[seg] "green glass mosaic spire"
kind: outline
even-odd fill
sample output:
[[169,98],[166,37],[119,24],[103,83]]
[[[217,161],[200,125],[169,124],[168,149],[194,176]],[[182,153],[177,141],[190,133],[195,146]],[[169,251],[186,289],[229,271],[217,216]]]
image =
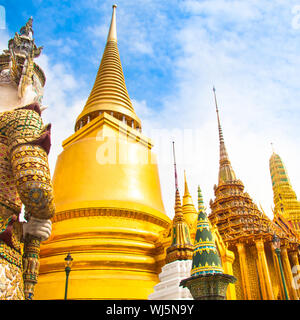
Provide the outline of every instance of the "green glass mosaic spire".
[[198,187],[198,203],[199,211],[198,216],[196,236],[195,235],[194,251],[192,261],[192,265],[191,276],[219,273],[223,273],[220,257],[218,253],[213,235],[211,231],[208,219],[204,209],[203,200],[200,187]]
[[198,212],[202,211],[206,211],[205,210],[202,194],[201,189],[199,185],[198,186]]

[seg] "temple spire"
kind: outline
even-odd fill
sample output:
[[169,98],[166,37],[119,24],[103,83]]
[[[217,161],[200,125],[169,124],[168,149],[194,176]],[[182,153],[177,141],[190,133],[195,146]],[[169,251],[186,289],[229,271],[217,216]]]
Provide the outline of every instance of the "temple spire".
[[178,190],[178,182],[177,169],[176,164],[175,149],[175,143],[174,141],[172,142],[173,146],[173,151],[174,167],[175,183],[175,190]]
[[167,248],[166,263],[170,263],[179,260],[187,260],[192,258],[193,252],[193,247],[191,239],[190,234],[189,228],[183,216],[180,196],[178,186],[177,172],[175,154],[175,147],[173,141],[174,172],[175,174],[175,204],[174,208],[175,212],[175,215],[172,222],[171,241],[172,241],[171,246]]
[[116,11],[116,5],[113,5],[113,11],[105,48],[95,81],[94,85],[91,91],[88,99],[83,110],[76,120],[75,131],[78,130],[100,115],[105,112],[133,128],[141,132],[141,121],[136,115],[126,87],[125,80],[122,67],[117,44]]
[[192,198],[189,191],[188,186],[186,175],[186,171],[184,169],[184,192],[183,201],[183,205],[185,205],[189,204],[194,206],[193,203]]
[[116,11],[117,5],[115,4],[112,6],[113,10],[112,15],[111,22],[107,39],[107,42],[112,41],[116,41],[117,43],[117,36],[116,19]]
[[214,97],[216,109],[218,125],[219,134],[220,150],[220,159],[219,164],[220,162],[219,173],[219,184],[224,183],[230,181],[236,180],[236,177],[230,162],[225,145],[223,134],[220,121],[219,112],[216,95],[216,91],[215,87],[213,87]]
[[219,134],[219,140],[221,144],[221,142],[225,143],[224,142],[223,134],[220,122],[219,113],[217,101],[216,95],[216,91],[215,87],[213,87],[214,97],[216,109],[217,117],[218,124]]
[[198,186],[198,214],[201,211],[205,211],[205,210],[202,194],[201,189],[199,185]]

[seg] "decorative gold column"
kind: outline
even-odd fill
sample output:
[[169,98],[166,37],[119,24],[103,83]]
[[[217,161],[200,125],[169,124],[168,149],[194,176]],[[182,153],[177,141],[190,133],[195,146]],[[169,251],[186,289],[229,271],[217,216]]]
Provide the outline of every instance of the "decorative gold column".
[[[282,299],[284,299],[284,290],[283,283],[280,271],[279,262],[277,256],[273,247],[272,245],[271,248],[271,249],[274,266],[275,268],[276,280],[279,286],[280,291],[279,289],[280,297]],[[275,297],[276,301],[278,297]]]
[[[224,273],[228,274],[233,275],[233,269],[232,265],[235,258],[234,254],[233,252],[226,249],[225,250],[225,254],[221,256],[222,265],[224,270]],[[236,300],[236,294],[235,285],[231,283],[228,286],[227,290],[226,295],[227,300]]]
[[[293,273],[293,277],[294,279],[297,275],[298,279],[300,275],[300,268],[298,256],[298,252],[297,251],[294,251],[290,252],[290,256],[292,261],[293,267],[292,265],[292,270],[294,267],[297,268],[295,272]],[[300,287],[297,289],[296,287],[295,289],[297,292],[299,299],[300,297]]]
[[292,282],[293,284],[293,277],[287,251],[287,247],[285,246],[284,245],[281,249],[281,254],[283,263],[283,267],[286,280],[287,283],[286,284],[288,288],[289,294],[291,300],[299,300],[298,295],[296,291],[293,287]]
[[274,296],[272,286],[270,274],[265,254],[264,248],[264,244],[263,240],[258,240],[255,242],[257,250],[258,258],[257,263],[258,261],[258,268],[260,275],[261,282],[261,286],[263,298],[265,300],[274,300]]
[[245,248],[243,243],[238,243],[237,246],[239,256],[240,268],[242,281],[242,285],[244,294],[244,300],[251,300],[250,282],[249,281],[248,274],[248,270],[246,260],[246,253]]

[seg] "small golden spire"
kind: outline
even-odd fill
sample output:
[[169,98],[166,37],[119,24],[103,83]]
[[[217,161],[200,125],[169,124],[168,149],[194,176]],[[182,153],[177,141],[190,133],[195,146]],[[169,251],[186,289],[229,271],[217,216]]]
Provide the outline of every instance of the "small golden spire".
[[178,216],[182,217],[182,209],[180,196],[178,188],[177,187],[175,194],[175,207],[174,205],[175,213],[175,217],[180,217]]
[[191,194],[189,192],[186,176],[186,172],[184,169],[184,179],[185,187],[184,191],[185,189],[184,194],[186,195]]
[[197,216],[197,211],[193,203],[193,200],[188,188],[188,185],[186,175],[186,171],[184,171],[184,185],[185,183],[184,194],[182,200],[182,210],[183,216],[186,222],[190,229],[191,237],[192,240],[194,241],[196,223],[198,215]]
[[213,87],[214,97],[216,109],[217,117],[218,125],[219,133],[219,137],[220,143],[223,142],[224,142],[223,134],[220,122],[219,113],[217,101],[216,95],[216,91],[215,87]]
[[175,150],[175,143],[174,141],[172,142],[173,146],[173,152],[174,166],[175,182],[175,189],[178,190],[178,183],[177,170],[176,165]]
[[175,211],[175,215],[172,222],[171,241],[171,246],[167,248],[166,253],[167,251],[166,260],[166,264],[179,260],[187,260],[192,258],[193,252],[193,247],[191,239],[190,232],[189,228],[183,216],[180,196],[179,191],[177,186],[175,193],[175,205],[174,207]]
[[117,43],[117,36],[116,19],[116,11],[117,5],[115,4],[112,6],[113,10],[112,15],[111,22],[107,39],[107,42],[112,41],[116,41]]
[[183,202],[183,206],[189,205],[193,207],[194,207],[193,201],[189,191],[188,186],[186,175],[186,171],[184,169],[184,189]]

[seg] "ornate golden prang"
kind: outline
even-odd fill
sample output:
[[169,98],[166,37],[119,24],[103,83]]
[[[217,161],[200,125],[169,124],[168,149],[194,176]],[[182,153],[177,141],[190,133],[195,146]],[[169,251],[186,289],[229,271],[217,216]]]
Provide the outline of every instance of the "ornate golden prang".
[[274,204],[275,204],[274,213],[275,216],[280,215],[286,220],[290,227],[294,229],[296,233],[300,236],[300,203],[297,199],[296,194],[291,185],[290,180],[288,176],[287,171],[279,155],[274,152],[270,158],[269,164],[272,184]]

